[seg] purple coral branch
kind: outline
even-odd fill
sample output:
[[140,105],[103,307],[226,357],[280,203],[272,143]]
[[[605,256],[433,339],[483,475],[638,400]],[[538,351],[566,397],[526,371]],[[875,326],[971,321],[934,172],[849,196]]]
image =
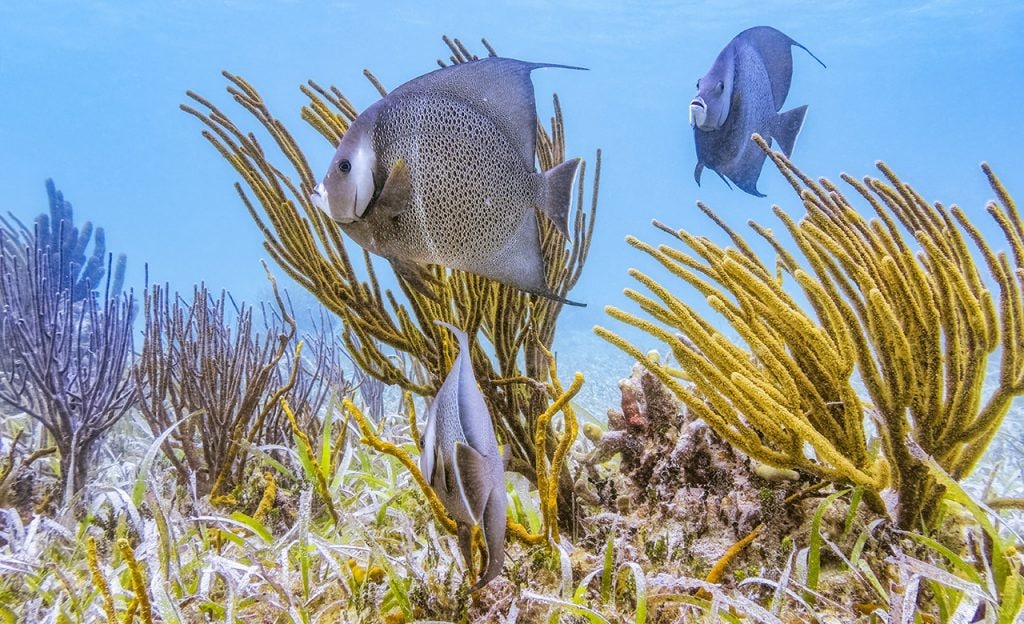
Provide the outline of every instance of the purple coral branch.
[[54,256],[36,240],[31,247],[17,248],[17,242],[8,240],[10,234],[0,228],[0,401],[24,412],[39,422],[52,434],[61,453],[61,466],[67,494],[72,494],[84,487],[89,460],[97,442],[130,408],[135,398],[135,385],[129,373],[132,357],[132,312],[134,303],[132,294],[110,297],[108,289],[101,303],[95,294],[77,298],[71,275],[60,274],[55,278],[50,266]]

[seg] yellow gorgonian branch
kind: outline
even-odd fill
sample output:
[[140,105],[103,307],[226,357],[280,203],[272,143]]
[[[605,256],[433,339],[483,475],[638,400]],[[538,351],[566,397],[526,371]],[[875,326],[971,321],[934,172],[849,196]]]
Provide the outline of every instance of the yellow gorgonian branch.
[[396,458],[409,472],[427,499],[436,518],[450,533],[456,533],[456,523],[448,514],[440,500],[421,473],[417,464],[407,452],[392,443],[379,438],[359,408],[350,399],[345,399],[342,406],[356,421],[363,435],[362,442],[381,452]]
[[117,617],[112,594],[107,580],[102,573],[99,567],[95,540],[92,536],[88,536],[86,543],[86,552],[88,565],[93,582],[103,598],[103,604],[104,612],[107,618],[108,624],[117,624]]
[[340,527],[340,521],[328,485],[328,475],[324,474],[319,464],[315,459],[317,456],[307,435],[299,426],[295,416],[286,399],[282,397],[280,401],[282,409],[289,421],[293,433],[309,459],[314,479],[314,486],[326,507],[335,527]]
[[149,598],[144,575],[131,547],[127,539],[122,538],[117,541],[118,548],[129,569],[135,599],[138,603],[139,616],[143,624],[153,624],[152,606]]
[[[777,253],[774,268],[763,263],[744,239],[701,202],[697,206],[728,235],[732,246],[722,246],[708,238],[655,224],[682,244],[685,251],[666,245],[652,246],[630,236],[630,245],[654,258],[676,278],[698,292],[738,339],[733,341],[686,302],[689,296],[634,269],[629,272],[652,296],[627,288],[626,295],[640,306],[640,315],[608,307],[611,317],[638,328],[669,346],[679,364],[677,371],[643,357],[643,350],[609,330],[598,326],[596,332],[644,364],[696,414],[728,442],[766,465],[802,471],[833,482],[863,486],[867,502],[878,512],[885,512],[879,493],[890,486],[899,494],[897,523],[905,529],[931,525],[943,491],[907,447],[910,438],[957,479],[967,476],[996,432],[1014,397],[1024,393],[1024,290],[1024,227],[1012,199],[987,165],[982,166],[998,199],[985,207],[1005,237],[1010,252],[994,250],[960,208],[928,203],[881,162],[882,179],[841,177],[868,205],[875,218],[862,216],[843,193],[829,180],[814,181],[755,135],[755,139],[794,188],[808,212],[798,221],[776,206],[774,211],[793,243],[785,243],[770,230],[753,222],[750,227]],[[998,352],[1000,374],[995,391],[983,391],[989,358]],[[865,421],[875,422],[882,443],[879,455],[869,450]],[[984,274],[975,262],[970,245],[983,261]],[[858,376],[867,396],[858,394]]]
[[[567,391],[563,391],[554,369],[554,359],[551,358],[551,382],[553,394],[556,398],[538,418],[535,433],[537,480],[545,534],[556,544],[560,541],[558,529],[558,481],[567,452],[576,439],[578,432],[578,424],[570,402],[580,390],[584,382],[584,376],[577,372],[572,383]],[[547,442],[550,430],[550,421],[558,411],[563,411],[564,431],[556,447],[549,467],[547,460],[548,447]]]

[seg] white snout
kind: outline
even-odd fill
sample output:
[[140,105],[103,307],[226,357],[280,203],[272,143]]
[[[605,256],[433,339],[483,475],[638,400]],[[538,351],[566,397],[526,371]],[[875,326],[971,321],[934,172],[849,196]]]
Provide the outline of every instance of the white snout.
[[311,202],[315,207],[329,215],[330,215],[330,209],[328,193],[323,183],[321,183],[314,189],[314,193],[310,197]]
[[707,112],[706,105],[702,98],[697,97],[691,102],[689,108],[689,120],[691,127],[703,127],[707,119]]

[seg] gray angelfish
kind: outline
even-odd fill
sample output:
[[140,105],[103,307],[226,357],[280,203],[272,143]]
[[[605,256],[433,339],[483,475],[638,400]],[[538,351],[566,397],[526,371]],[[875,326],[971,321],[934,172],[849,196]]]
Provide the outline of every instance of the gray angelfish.
[[697,94],[690,104],[690,122],[694,132],[698,161],[693,175],[699,186],[704,166],[714,170],[727,183],[729,179],[745,192],[760,197],[765,196],[757,190],[757,183],[766,155],[751,139],[752,134],[758,133],[770,144],[775,138],[786,157],[791,154],[806,113],[806,105],[779,113],[790,89],[792,74],[792,45],[802,48],[823,66],[826,66],[805,47],[774,28],[763,26],[748,29],[736,36],[719,54],[707,74],[697,81]]
[[574,181],[582,159],[569,160],[541,174],[535,168],[537,117],[530,71],[544,67],[581,68],[492,57],[442,68],[405,83],[363,111],[344,134],[326,174],[311,198],[315,205],[329,214],[360,246],[391,261],[397,272],[414,280],[425,264],[438,264],[487,277],[522,290],[567,303],[547,286],[541,249],[537,211],[551,219],[563,236],[568,237],[568,217]]
[[441,321],[434,321],[450,329],[458,339],[459,353],[449,373],[427,411],[427,423],[421,439],[420,469],[449,513],[456,520],[459,545],[468,567],[472,568],[471,548],[472,526],[480,526],[486,546],[483,556],[483,571],[471,591],[475,591],[500,574],[503,565],[506,524],[506,494],[503,458],[499,450],[490,415],[476,381],[472,366],[468,336],[464,331]]

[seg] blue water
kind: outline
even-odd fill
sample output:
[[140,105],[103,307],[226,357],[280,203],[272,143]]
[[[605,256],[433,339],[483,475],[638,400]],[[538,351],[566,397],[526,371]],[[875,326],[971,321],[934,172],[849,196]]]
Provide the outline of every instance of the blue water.
[[[651,262],[622,243],[627,232],[658,242],[666,238],[649,226],[651,218],[717,236],[693,205],[701,198],[738,227],[751,218],[770,223],[773,202],[799,215],[800,206],[781,176],[767,164],[758,186],[768,197],[759,199],[728,188],[709,170],[700,189],[692,178],[696,158],[686,110],[696,82],[730,38],[751,25],[773,25],[808,47],[829,66],[827,70],[796,49],[793,85],[785,109],[805,103],[811,107],[793,159],[811,175],[871,174],[875,159],[883,159],[929,199],[962,204],[992,239],[1002,241],[982,210],[991,193],[977,164],[987,159],[1013,193],[1024,199],[1024,84],[1024,4],[1016,2],[947,1],[890,3],[758,2],[545,2],[469,2],[440,5],[418,2],[2,2],[0,9],[0,209],[28,220],[46,207],[43,179],[53,177],[82,218],[106,227],[108,249],[129,254],[128,284],[141,287],[143,262],[149,262],[151,278],[184,290],[200,280],[250,301],[266,297],[261,237],[231,187],[237,176],[199,135],[200,123],[178,110],[188,88],[212,99],[240,121],[246,117],[225,95],[222,68],[246,77],[293,130],[303,128],[297,111],[305,99],[296,88],[308,78],[340,87],[361,110],[377,97],[361,71],[370,67],[388,88],[435,68],[435,58],[448,55],[440,35],[456,36],[483,55],[478,39],[485,35],[503,56],[589,67],[589,73],[547,69],[533,74],[541,117],[550,115],[550,93],[559,92],[568,123],[568,154],[590,158],[599,147],[605,154],[598,227],[588,268],[571,297],[591,306],[563,312],[564,352],[587,347],[589,326],[607,322],[602,306],[622,303],[628,265],[651,269]],[[309,130],[298,132],[319,175],[334,151]]]

